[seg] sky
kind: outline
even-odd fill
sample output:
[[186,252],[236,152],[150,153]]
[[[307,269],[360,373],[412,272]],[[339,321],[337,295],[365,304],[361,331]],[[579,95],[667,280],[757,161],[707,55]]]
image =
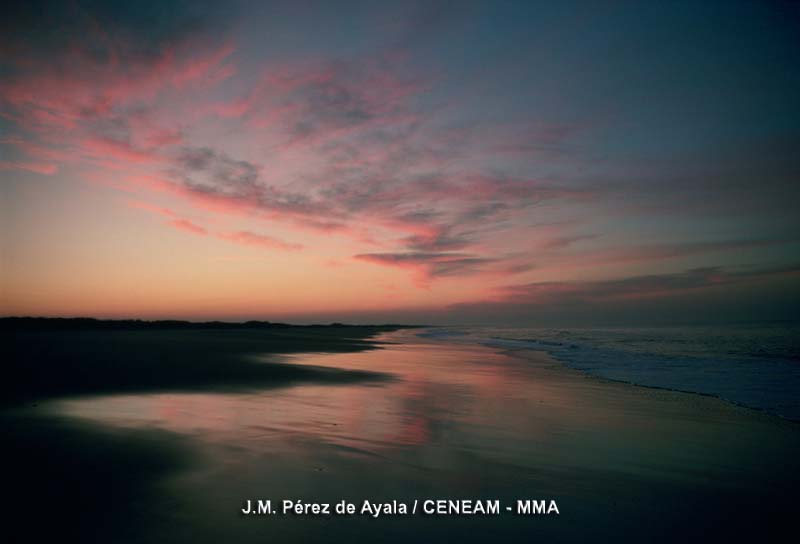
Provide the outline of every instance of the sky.
[[800,7],[788,2],[219,2],[185,1],[105,2],[76,0],[22,3],[7,9],[0,26],[0,178],[2,315],[315,321],[594,325],[786,320],[800,319]]

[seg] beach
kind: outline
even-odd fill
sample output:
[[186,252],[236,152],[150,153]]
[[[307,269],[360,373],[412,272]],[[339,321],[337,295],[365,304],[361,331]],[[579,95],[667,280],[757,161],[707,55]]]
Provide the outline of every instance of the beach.
[[[327,331],[281,333],[273,331],[91,332],[112,356],[111,346],[128,346],[128,361],[153,360],[148,377],[90,390],[58,391],[13,403],[1,412],[10,456],[4,467],[13,504],[12,528],[36,538],[59,535],[62,540],[136,542],[486,541],[490,539],[563,542],[624,540],[663,541],[767,540],[791,524],[793,495],[800,480],[800,428],[796,423],[710,397],[614,382],[570,369],[543,352],[474,345],[421,336],[419,329]],[[357,505],[357,514],[243,515],[248,501],[269,500],[278,511],[285,500],[334,505],[344,500]],[[499,514],[400,514],[395,505],[436,500],[499,501]],[[73,356],[97,352],[55,335],[29,364],[43,364],[42,353],[80,365]],[[191,360],[159,384],[158,365],[184,356],[202,359],[203,379],[193,379]],[[517,500],[555,501],[558,512],[530,515],[517,513]],[[360,514],[364,500],[390,507],[378,516]],[[211,372],[217,360],[231,371]]]
[[0,480],[5,497],[0,542],[133,544],[502,543],[755,543],[792,540],[800,475],[800,97],[800,1],[607,2],[520,0],[497,2],[385,1],[30,0],[5,4],[0,29]]

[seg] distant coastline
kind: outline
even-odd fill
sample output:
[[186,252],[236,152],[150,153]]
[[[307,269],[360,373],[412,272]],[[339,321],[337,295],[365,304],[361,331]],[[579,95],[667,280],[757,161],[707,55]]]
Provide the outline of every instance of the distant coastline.
[[327,328],[369,328],[391,330],[414,328],[422,328],[427,325],[391,324],[392,323],[371,325],[349,324],[335,322],[327,324],[310,324],[306,325],[256,320],[251,320],[239,322],[229,321],[150,320],[134,319],[101,319],[89,317],[40,317],[12,316],[10,317],[0,317],[0,330],[159,330],[174,329],[185,330],[208,329],[220,330],[241,329],[287,329],[296,328],[300,329]]

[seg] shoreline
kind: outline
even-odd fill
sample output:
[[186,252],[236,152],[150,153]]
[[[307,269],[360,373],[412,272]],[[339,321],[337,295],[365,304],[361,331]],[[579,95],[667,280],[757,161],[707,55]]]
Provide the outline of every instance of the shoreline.
[[[646,388],[599,378],[569,367],[544,352],[512,350],[419,337],[412,331],[398,331],[371,338],[374,349],[332,352],[297,351],[286,355],[283,364],[301,371],[374,372],[392,377],[383,381],[290,381],[260,390],[133,391],[53,399],[17,418],[8,442],[19,452],[11,469],[21,498],[41,487],[64,503],[63,520],[77,519],[76,527],[91,527],[93,517],[103,514],[101,496],[126,508],[107,519],[114,541],[209,542],[262,542],[270,539],[291,542],[364,539],[365,535],[403,543],[420,536],[482,542],[489,538],[526,542],[536,538],[580,543],[590,535],[610,541],[622,532],[647,541],[702,540],[680,528],[689,520],[699,535],[708,530],[726,536],[758,535],[791,525],[791,498],[800,479],[800,462],[792,455],[800,446],[798,427],[777,417],[734,406],[717,398]],[[309,519],[301,516],[241,517],[242,499],[252,497],[334,503],[339,500],[383,502],[459,498],[496,499],[509,506],[519,499],[554,498],[561,512],[557,517],[405,517]],[[91,477],[95,457],[100,466],[118,468],[121,481],[108,497],[105,479]],[[83,478],[84,508],[70,508],[70,491],[57,484]],[[759,517],[758,526],[750,526],[735,516],[742,510]],[[131,524],[124,519],[127,510],[147,523]],[[131,470],[138,474],[144,488],[124,476]],[[20,519],[34,522],[38,514],[24,510]],[[25,447],[41,453],[33,461],[24,455]],[[129,496],[150,497],[147,502],[127,503]]]
[[527,360],[530,359],[520,353],[528,352],[548,358],[568,372],[574,372],[591,379],[597,380],[604,383],[628,386],[637,388],[702,397],[719,401],[727,405],[759,414],[795,425],[800,425],[800,419],[795,419],[760,408],[739,402],[714,394],[639,383],[632,381],[601,376],[582,369],[574,368],[564,361],[544,350],[522,348],[518,349],[498,349],[498,352],[513,357]]
[[[266,328],[236,327],[231,329],[179,328],[103,328],[110,322],[102,322],[101,328],[48,328],[53,322],[45,319],[43,327],[25,328],[0,327],[0,340],[6,348],[7,358],[4,364],[3,400],[0,406],[7,407],[65,396],[168,391],[244,391],[279,386],[286,383],[308,381],[330,382],[387,379],[378,373],[367,371],[359,372],[331,369],[298,368],[283,362],[286,356],[295,353],[323,352],[336,353],[380,349],[374,338],[388,331],[401,330],[402,326],[370,326],[270,327]],[[255,363],[250,356],[268,354],[271,360]]]
[[[428,338],[459,343],[466,342],[491,348],[504,353],[527,352],[544,353],[566,368],[600,379],[644,388],[679,392],[715,398],[731,404],[770,415],[794,423],[800,423],[800,413],[795,403],[785,404],[792,394],[784,391],[770,391],[760,399],[754,398],[748,400],[736,399],[742,396],[741,390],[732,389],[726,392],[703,391],[700,384],[666,385],[646,382],[660,381],[655,377],[666,369],[656,367],[651,376],[634,372],[632,376],[614,376],[622,369],[611,366],[599,366],[590,362],[605,360],[616,355],[612,349],[586,344],[583,340],[561,340],[549,347],[551,341],[547,340],[495,336],[472,338],[470,332],[458,332],[441,336],[432,335]],[[618,355],[645,367],[655,359],[657,364],[663,364],[663,358],[678,360],[677,375],[696,364],[696,372],[701,372],[710,361],[717,363],[728,363],[723,359],[718,359],[712,355],[701,357],[664,353],[658,354],[643,352],[635,355],[621,351]],[[576,359],[570,358],[571,350],[564,351],[565,347],[580,348],[581,356]],[[739,364],[752,365],[752,361],[734,359],[730,361],[731,369]],[[788,365],[793,373],[793,361],[789,358],[779,360],[781,365]],[[733,371],[731,376],[741,380],[742,376]],[[770,365],[772,360],[762,360],[759,364]],[[713,384],[706,384],[707,388],[720,389]],[[771,387],[773,384],[761,383],[761,387]],[[710,372],[718,371],[715,366],[710,366]],[[653,330],[651,326],[640,330]],[[585,328],[591,332],[599,329]],[[787,370],[781,367],[773,370]],[[638,331],[629,327],[624,329]],[[789,378],[796,379],[792,373]],[[673,369],[667,368],[667,374]],[[769,395],[784,395],[776,397]]]
[[[477,345],[490,349],[498,354],[529,363],[540,364],[548,364],[562,372],[598,382],[611,387],[619,387],[652,391],[673,395],[677,398],[684,396],[706,399],[737,410],[777,421],[784,422],[792,426],[800,425],[800,419],[794,419],[757,407],[751,406],[709,393],[642,384],[637,382],[606,377],[572,366],[567,362],[545,350],[523,347],[515,348],[503,347],[482,342],[468,342],[473,345]],[[465,344],[447,337],[443,338],[435,337],[420,337],[426,340],[456,345]]]

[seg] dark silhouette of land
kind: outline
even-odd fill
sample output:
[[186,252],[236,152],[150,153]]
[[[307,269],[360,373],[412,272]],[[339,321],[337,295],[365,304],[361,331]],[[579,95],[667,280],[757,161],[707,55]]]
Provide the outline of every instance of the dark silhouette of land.
[[5,405],[58,396],[126,392],[238,390],[261,389],[298,381],[339,382],[386,379],[386,374],[289,365],[281,362],[281,355],[305,352],[355,352],[379,347],[371,338],[377,334],[405,327],[401,325],[362,326],[337,324],[300,326],[252,320],[244,323],[210,322],[117,320],[101,320],[86,318],[1,318],[0,333],[4,353],[2,391]]
[[20,331],[25,330],[39,331],[52,330],[236,330],[269,329],[322,330],[331,329],[339,331],[367,329],[384,331],[418,327],[415,325],[388,324],[372,325],[353,325],[340,323],[299,325],[276,322],[252,320],[243,322],[215,321],[196,322],[181,320],[102,319],[84,317],[64,318],[42,317],[0,317],[0,330]]
[[140,512],[169,511],[169,504],[160,505],[157,486],[164,477],[192,464],[192,452],[178,434],[154,430],[119,430],[39,412],[41,403],[49,398],[118,393],[170,391],[253,391],[305,382],[330,384],[388,380],[390,376],[383,373],[288,364],[282,361],[285,355],[306,352],[342,353],[378,349],[380,344],[371,339],[377,334],[406,327],[399,325],[363,326],[337,324],[300,326],[260,321],[242,323],[44,318],[0,318],[0,342],[3,347],[0,421],[4,431],[4,462],[0,472],[14,501],[9,513],[11,541],[110,542],[134,541],[150,522]]

